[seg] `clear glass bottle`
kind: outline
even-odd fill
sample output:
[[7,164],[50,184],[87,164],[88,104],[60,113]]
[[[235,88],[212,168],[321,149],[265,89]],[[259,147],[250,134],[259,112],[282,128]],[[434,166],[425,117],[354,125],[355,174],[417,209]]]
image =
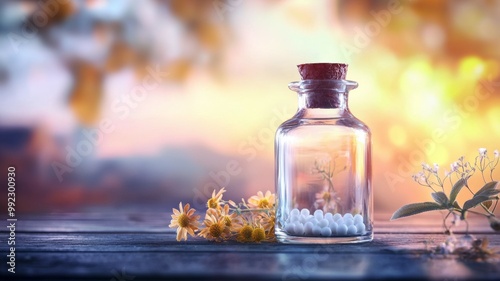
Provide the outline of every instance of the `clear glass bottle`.
[[373,236],[371,177],[371,137],[369,127],[352,115],[348,107],[348,92],[359,85],[353,81],[345,80],[347,65],[339,64],[313,64],[299,65],[299,69],[309,71],[304,80],[290,83],[289,88],[298,93],[299,103],[297,114],[282,124],[277,130],[275,142],[277,202],[276,235],[279,241],[285,243],[353,243],[371,241]]

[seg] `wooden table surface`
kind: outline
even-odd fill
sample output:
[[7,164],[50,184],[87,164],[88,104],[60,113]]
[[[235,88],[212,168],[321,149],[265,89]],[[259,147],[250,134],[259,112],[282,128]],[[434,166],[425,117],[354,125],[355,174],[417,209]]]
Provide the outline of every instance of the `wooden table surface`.
[[[200,239],[190,239],[186,242],[175,242],[175,231],[168,228],[170,214],[158,212],[99,212],[86,213],[55,214],[19,216],[16,226],[16,274],[7,272],[6,256],[8,252],[7,240],[9,233],[5,226],[0,230],[1,280],[106,280],[110,281],[141,280],[179,280],[196,279],[225,280],[311,280],[366,279],[441,279],[446,280],[469,279],[489,279],[500,280],[500,261],[477,262],[432,256],[425,249],[425,242],[435,245],[445,240],[439,220],[441,216],[421,216],[389,222],[388,215],[377,215],[375,225],[375,240],[370,243],[350,245],[288,245],[276,243],[242,244],[231,242],[213,243]],[[476,237],[488,237],[492,245],[500,248],[500,236],[489,229],[486,220],[480,218],[470,223]]]

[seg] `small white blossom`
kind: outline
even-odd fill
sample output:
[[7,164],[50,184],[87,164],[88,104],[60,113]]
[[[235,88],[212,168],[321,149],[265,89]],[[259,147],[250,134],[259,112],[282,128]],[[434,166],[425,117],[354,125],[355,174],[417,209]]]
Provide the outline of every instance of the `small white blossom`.
[[418,172],[418,173],[412,176],[413,180],[417,182],[421,182],[419,181],[425,182],[425,176],[423,172]]
[[422,163],[422,166],[423,170],[430,171],[432,172],[431,167],[426,163]]
[[435,173],[437,173],[439,169],[439,165],[436,163],[434,163],[433,166],[434,166],[433,171]]
[[481,157],[485,157],[487,152],[487,149],[485,148],[479,148],[479,154]]
[[454,162],[451,164],[450,165],[451,170],[450,173],[452,172],[456,172],[458,168],[458,166],[459,166],[457,162]]
[[450,176],[452,173],[452,171],[449,172],[445,170],[444,172],[445,176],[446,177]]
[[499,152],[500,151],[496,150],[494,152],[494,157],[497,158],[499,157]]

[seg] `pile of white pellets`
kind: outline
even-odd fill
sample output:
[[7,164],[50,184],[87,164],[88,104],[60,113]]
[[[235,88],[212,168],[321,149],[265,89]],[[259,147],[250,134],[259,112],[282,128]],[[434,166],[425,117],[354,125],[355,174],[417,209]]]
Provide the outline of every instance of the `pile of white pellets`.
[[320,236],[324,237],[339,236],[351,236],[362,235],[365,233],[366,227],[363,221],[363,217],[359,214],[353,216],[350,212],[343,215],[338,213],[334,214],[329,212],[323,213],[323,210],[316,210],[312,216],[308,209],[297,210],[299,209],[293,209],[290,213],[284,225],[284,229],[289,235],[306,236]]

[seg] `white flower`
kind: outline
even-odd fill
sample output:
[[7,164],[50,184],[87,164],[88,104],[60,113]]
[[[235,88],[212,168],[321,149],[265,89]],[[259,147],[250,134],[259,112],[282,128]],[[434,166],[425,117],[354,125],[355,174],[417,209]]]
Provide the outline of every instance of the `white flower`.
[[422,163],[422,166],[423,170],[432,171],[430,166],[426,163]]
[[446,177],[450,176],[452,173],[452,171],[449,172],[445,170],[444,172],[445,176]]
[[418,173],[413,175],[412,177],[414,181],[418,182],[423,181],[425,182],[425,176],[423,172],[418,172]]
[[485,157],[487,152],[487,149],[485,148],[479,148],[479,154],[481,157]]
[[439,165],[436,163],[434,163],[433,166],[434,166],[433,171],[435,173],[437,173],[439,169]]
[[458,166],[459,166],[457,162],[452,162],[454,163],[450,164],[450,169],[451,169],[450,173],[452,172],[456,172],[458,168]]
[[494,152],[494,157],[497,158],[499,157],[499,152],[500,151],[496,150]]

